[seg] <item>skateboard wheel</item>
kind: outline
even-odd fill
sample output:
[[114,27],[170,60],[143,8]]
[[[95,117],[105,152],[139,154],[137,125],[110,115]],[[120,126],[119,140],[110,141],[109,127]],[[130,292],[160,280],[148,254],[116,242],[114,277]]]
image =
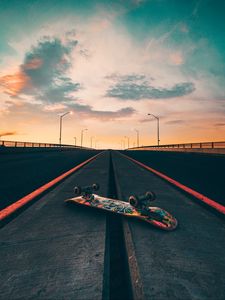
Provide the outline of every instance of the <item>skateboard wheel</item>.
[[93,190],[95,191],[99,190],[99,186],[100,187],[98,183],[94,183],[92,186]]
[[145,195],[148,200],[153,201],[156,199],[156,196],[154,192],[150,191],[148,191],[148,193],[147,191]]
[[139,206],[138,205],[138,200],[136,196],[130,196],[129,199],[130,206],[131,205],[135,207]]
[[81,187],[80,186],[76,186],[74,189],[74,192],[76,195],[80,195],[81,193]]

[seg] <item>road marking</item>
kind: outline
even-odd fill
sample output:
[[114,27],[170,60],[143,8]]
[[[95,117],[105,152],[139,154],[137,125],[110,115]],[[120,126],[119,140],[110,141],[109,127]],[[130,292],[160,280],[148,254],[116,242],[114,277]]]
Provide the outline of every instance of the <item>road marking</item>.
[[160,172],[138,161],[126,155],[121,153],[121,155],[125,156],[128,159],[139,165],[144,168],[148,170],[176,186],[182,190],[193,196],[199,200],[203,202],[209,206],[213,208],[219,212],[225,215],[225,206],[222,205],[204,195],[184,185],[179,182]]
[[57,177],[46,184],[35,190],[29,194],[20,199],[19,200],[0,211],[0,221],[2,221],[21,208],[26,204],[33,200],[38,196],[39,196],[44,192],[58,183],[67,177],[71,174],[78,170],[93,160],[97,158],[102,152],[101,152],[96,155],[81,163],[75,167]]

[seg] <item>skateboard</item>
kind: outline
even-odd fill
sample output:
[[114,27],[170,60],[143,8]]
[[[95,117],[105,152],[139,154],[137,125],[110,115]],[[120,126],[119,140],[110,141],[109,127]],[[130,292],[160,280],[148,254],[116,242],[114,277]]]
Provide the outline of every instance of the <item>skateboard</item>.
[[141,220],[151,224],[154,226],[164,230],[171,231],[176,228],[178,223],[176,219],[169,213],[163,209],[157,207],[153,207],[149,204],[156,199],[154,192],[147,191],[145,194],[140,196],[132,195],[129,197],[128,202],[123,201],[100,196],[93,193],[99,189],[99,185],[95,183],[94,185],[84,187],[76,186],[74,190],[76,197],[65,200],[65,203],[70,204],[74,204],[92,207],[113,213],[116,213],[128,217],[133,217]]

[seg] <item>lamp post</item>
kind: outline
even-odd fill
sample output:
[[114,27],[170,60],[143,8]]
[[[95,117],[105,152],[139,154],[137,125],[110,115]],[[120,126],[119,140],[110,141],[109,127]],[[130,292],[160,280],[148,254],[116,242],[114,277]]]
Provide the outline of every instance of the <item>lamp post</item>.
[[137,135],[137,147],[139,147],[139,130],[135,129],[134,130],[136,131]]
[[76,137],[74,137],[74,143],[76,147]]
[[158,147],[159,145],[160,140],[159,135],[159,117],[158,117],[154,115],[149,113],[148,115],[153,116],[157,121],[157,137]]
[[60,126],[59,139],[59,143],[61,147],[62,130],[62,118],[68,114],[72,113],[71,112],[67,112],[61,115],[60,116]]
[[125,142],[123,138],[121,141],[122,150],[124,150],[125,146]]
[[126,138],[127,138],[128,142],[128,149],[129,147],[129,137],[125,136],[123,137]]
[[82,129],[81,132],[81,148],[83,144],[83,132],[89,130],[87,129]]
[[92,142],[94,137],[92,135],[90,138],[90,146],[92,149]]

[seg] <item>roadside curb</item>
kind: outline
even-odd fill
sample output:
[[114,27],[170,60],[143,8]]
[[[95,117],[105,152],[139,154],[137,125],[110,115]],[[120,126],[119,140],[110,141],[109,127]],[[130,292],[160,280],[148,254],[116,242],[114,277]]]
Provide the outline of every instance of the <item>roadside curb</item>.
[[0,211],[0,228],[4,225],[5,221],[13,215],[18,212],[22,209],[28,204],[35,200],[35,199],[54,186],[59,183],[73,173],[77,171],[90,162],[94,160],[100,155],[104,152],[101,152],[81,163],[68,171],[64,173],[47,183],[20,199],[19,200]]
[[162,178],[173,185],[177,187],[188,194],[197,199],[211,208],[212,208],[221,214],[225,215],[225,206],[222,205],[204,195],[184,185],[179,182],[160,172],[136,160],[124,154],[120,153],[123,156],[133,162],[137,164],[143,168],[153,173]]

